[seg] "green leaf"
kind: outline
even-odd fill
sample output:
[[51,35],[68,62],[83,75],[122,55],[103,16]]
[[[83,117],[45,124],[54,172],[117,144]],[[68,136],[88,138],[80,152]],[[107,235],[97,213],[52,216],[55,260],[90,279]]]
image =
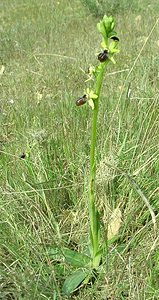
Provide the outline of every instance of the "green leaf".
[[88,275],[89,277],[90,271],[85,269],[84,269],[80,269],[76,271],[68,277],[66,279],[64,282],[62,289],[62,292],[67,295],[71,294],[74,290],[78,288],[85,279]]
[[101,249],[97,252],[95,256],[94,263],[93,267],[96,268],[100,265],[101,260],[103,253],[103,248]]
[[91,264],[91,258],[88,256],[82,253],[80,253],[76,251],[71,250],[67,248],[64,248],[63,251],[63,253],[67,262],[71,264],[73,266],[77,267],[81,267],[90,266]]

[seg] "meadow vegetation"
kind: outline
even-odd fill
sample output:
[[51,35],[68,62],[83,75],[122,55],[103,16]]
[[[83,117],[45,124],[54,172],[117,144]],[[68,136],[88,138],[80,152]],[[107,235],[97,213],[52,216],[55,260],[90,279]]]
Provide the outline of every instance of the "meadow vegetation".
[[[1,59],[0,74],[1,80],[0,187],[0,209],[1,213],[0,228],[0,299],[7,300],[79,299],[116,300],[120,299],[159,300],[159,132],[159,21],[157,13],[159,5],[157,0],[151,1],[144,0],[136,1],[129,7],[126,0],[122,0],[118,6],[113,6],[113,1],[103,8],[101,0],[100,10],[91,11],[88,1],[68,1],[16,0],[1,0]],[[94,283],[84,287],[69,297],[62,295],[61,288],[65,279],[73,269],[55,250],[65,247],[84,252],[88,244],[88,209],[87,205],[88,189],[91,118],[92,112],[88,105],[77,107],[74,101],[83,94],[86,85],[87,71],[90,64],[96,65],[100,42],[100,38],[95,25],[103,13],[113,13],[120,41],[120,50],[116,65],[109,64],[104,81],[100,103],[97,138],[97,171],[96,198],[101,217],[103,240],[106,232],[109,217],[115,208],[120,208],[121,216],[120,230],[112,243],[108,245],[108,250],[99,268],[99,274]],[[155,215],[155,230],[150,209],[143,200],[144,194]],[[130,175],[135,181],[140,189],[140,194],[128,178],[122,172]]]

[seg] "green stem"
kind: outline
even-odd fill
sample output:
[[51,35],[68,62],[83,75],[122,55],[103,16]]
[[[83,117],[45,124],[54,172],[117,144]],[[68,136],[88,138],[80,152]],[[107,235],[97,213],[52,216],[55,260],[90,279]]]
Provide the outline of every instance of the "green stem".
[[105,69],[106,63],[102,63],[101,66],[100,72],[98,74],[96,81],[95,93],[98,97],[94,101],[94,106],[92,120],[91,142],[90,155],[90,169],[89,190],[89,197],[88,204],[89,208],[90,228],[90,237],[91,247],[93,262],[93,267],[97,266],[96,255],[99,250],[100,227],[99,218],[98,212],[95,206],[95,177],[96,171],[95,150],[96,143],[97,129],[97,122],[99,103],[99,98]]

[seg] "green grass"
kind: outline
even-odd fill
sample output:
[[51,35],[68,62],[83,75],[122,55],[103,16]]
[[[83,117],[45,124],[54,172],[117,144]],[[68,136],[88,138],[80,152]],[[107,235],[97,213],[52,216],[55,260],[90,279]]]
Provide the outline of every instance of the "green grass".
[[[1,212],[0,229],[0,299],[6,300],[13,299],[24,300],[37,299],[65,299],[61,294],[61,287],[65,278],[70,272],[70,266],[65,263],[62,258],[58,261],[49,254],[49,248],[67,246],[73,249],[85,251],[88,239],[87,189],[89,169],[90,125],[91,109],[86,105],[80,108],[75,106],[75,100],[84,93],[86,74],[89,64],[96,64],[96,55],[99,51],[99,36],[96,29],[97,19],[87,11],[80,1],[67,1],[67,5],[63,6],[63,1],[39,1],[1,0],[1,62],[5,69],[1,77],[1,151],[0,156],[1,162],[0,173],[1,189],[0,208]],[[158,53],[159,47],[158,38],[159,22],[155,27],[146,44],[143,45],[157,19],[158,0],[145,9],[146,1],[142,0],[139,10],[116,12],[117,31],[119,35],[121,52],[118,56],[116,66],[110,65],[105,79],[100,106],[97,151],[97,200],[105,227],[108,211],[120,205],[122,213],[122,224],[117,240],[108,248],[108,255],[100,267],[100,272],[95,284],[80,290],[71,299],[135,299],[159,299],[159,294],[159,238],[155,236],[150,211],[125,177],[112,167],[120,168],[132,175],[142,191],[147,197],[156,215],[156,219],[159,227],[159,150],[158,146],[159,126],[159,64]],[[26,159],[18,158],[23,152],[31,153]],[[126,96],[130,85],[131,91],[131,99]],[[107,163],[111,164],[112,168],[108,167]],[[103,225],[103,236],[105,230]]]

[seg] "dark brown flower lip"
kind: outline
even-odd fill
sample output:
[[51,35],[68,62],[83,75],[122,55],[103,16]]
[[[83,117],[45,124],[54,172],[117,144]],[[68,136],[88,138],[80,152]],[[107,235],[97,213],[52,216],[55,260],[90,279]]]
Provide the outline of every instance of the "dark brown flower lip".
[[119,38],[116,36],[112,36],[111,39],[115,41],[119,41]]
[[98,60],[101,62],[103,62],[107,60],[108,58],[108,51],[106,48],[104,51],[98,54]]
[[85,93],[83,96],[78,98],[76,101],[76,106],[80,106],[86,103],[87,99],[87,95]]
[[24,159],[26,158],[26,154],[24,153],[23,153],[19,155],[19,158]]

